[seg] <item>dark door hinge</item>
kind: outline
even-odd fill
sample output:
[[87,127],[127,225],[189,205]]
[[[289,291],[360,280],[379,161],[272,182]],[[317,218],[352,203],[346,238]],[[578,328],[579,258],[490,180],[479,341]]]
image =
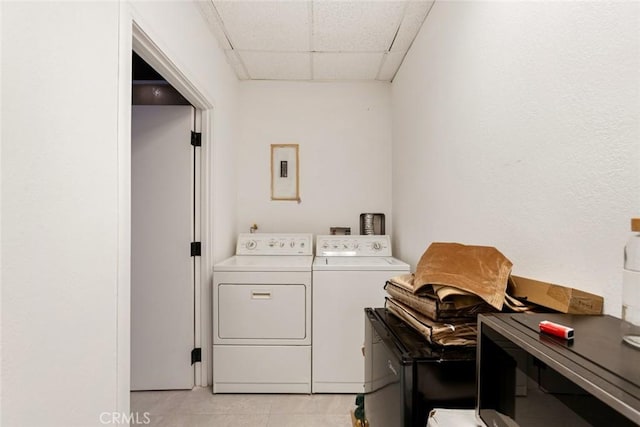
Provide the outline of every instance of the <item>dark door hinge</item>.
[[201,256],[201,242],[191,242],[191,252],[190,252],[192,257],[195,256]]
[[191,131],[191,145],[195,147],[200,147],[202,142],[201,143],[201,138],[202,134],[199,132],[197,132]]
[[191,352],[191,365],[192,365],[197,362],[201,362],[201,356],[202,358],[201,352],[201,348],[194,348]]

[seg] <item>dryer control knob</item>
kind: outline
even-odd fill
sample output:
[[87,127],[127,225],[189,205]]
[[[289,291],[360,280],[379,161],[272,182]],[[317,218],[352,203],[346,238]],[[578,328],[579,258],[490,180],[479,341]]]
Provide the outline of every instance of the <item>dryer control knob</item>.
[[376,241],[377,242],[373,242],[372,247],[374,250],[378,251],[382,249],[382,247],[381,243]]

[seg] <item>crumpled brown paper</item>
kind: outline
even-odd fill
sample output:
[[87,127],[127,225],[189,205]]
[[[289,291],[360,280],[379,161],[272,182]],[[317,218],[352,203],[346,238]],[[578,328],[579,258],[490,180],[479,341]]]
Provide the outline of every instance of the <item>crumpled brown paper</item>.
[[414,280],[414,292],[419,293],[421,288],[428,285],[436,285],[451,286],[477,295],[496,309],[501,310],[504,303],[507,284],[513,263],[494,247],[465,245],[457,243],[449,243],[435,242],[430,245],[420,259],[416,269]]

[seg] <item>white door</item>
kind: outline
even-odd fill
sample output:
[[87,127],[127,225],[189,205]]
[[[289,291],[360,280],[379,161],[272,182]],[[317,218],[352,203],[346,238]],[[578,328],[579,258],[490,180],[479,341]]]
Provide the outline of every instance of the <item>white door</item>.
[[191,389],[194,385],[194,369],[191,363],[191,352],[194,346],[194,259],[189,252],[194,233],[194,148],[190,143],[194,112],[192,106],[132,106],[132,173],[131,318],[131,390]]

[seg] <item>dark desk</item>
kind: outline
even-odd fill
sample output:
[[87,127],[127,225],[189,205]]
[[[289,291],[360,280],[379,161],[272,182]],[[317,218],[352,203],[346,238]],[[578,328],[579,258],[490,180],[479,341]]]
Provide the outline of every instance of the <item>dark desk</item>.
[[[491,420],[487,424],[493,424],[492,412],[500,414],[507,422],[496,421],[496,425],[508,425],[511,420],[522,426],[544,423],[548,425],[617,425],[640,425],[640,351],[624,343],[621,337],[620,320],[610,316],[586,316],[555,314],[501,314],[479,315],[478,382],[480,414]],[[543,319],[572,327],[575,332],[574,340],[565,340],[539,332],[538,324]]]

